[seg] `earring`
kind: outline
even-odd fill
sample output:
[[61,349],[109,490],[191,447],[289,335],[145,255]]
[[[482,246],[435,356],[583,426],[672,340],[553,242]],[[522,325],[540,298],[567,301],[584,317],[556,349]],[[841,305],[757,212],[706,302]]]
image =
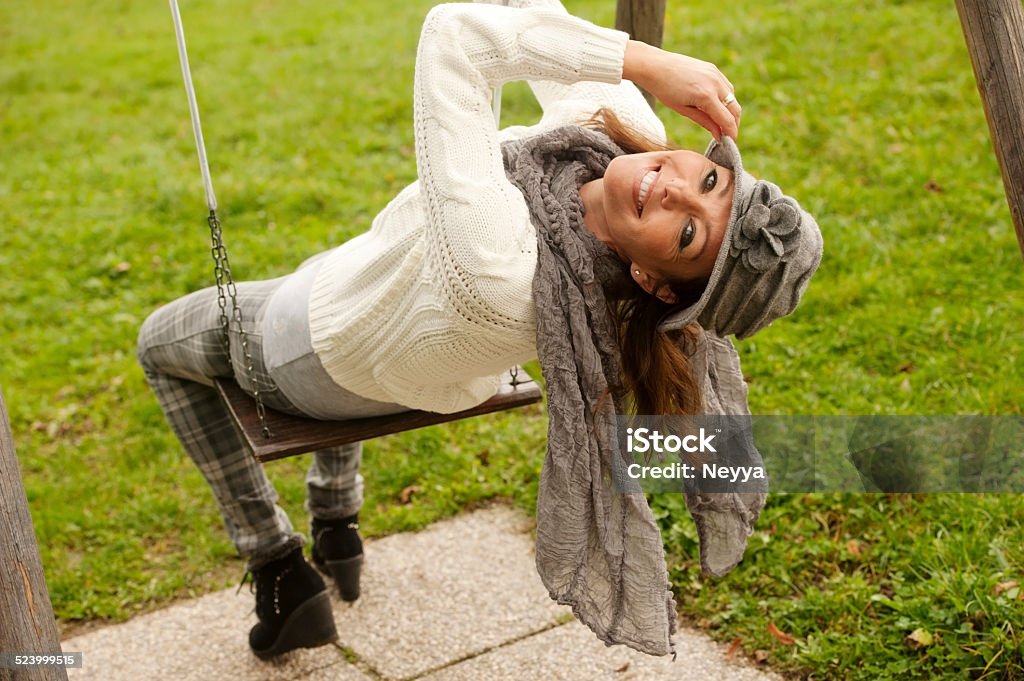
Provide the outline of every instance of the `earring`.
[[641,270],[637,269],[633,271],[636,273],[635,274],[639,276],[640,275],[640,271]]

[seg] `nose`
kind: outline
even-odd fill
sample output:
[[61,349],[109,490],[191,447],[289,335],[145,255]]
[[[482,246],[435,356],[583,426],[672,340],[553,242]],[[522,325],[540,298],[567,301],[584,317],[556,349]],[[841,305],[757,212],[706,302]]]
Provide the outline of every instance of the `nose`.
[[677,176],[672,178],[665,183],[665,192],[662,198],[662,204],[664,208],[671,209],[679,208],[686,209],[691,209],[696,205],[696,201],[699,194],[691,182],[682,176]]

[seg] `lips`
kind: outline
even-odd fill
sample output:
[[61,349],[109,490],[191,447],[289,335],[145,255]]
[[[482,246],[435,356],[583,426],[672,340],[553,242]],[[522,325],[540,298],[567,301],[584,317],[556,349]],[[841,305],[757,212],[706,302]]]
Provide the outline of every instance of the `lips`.
[[638,217],[642,215],[645,206],[648,198],[653,193],[652,190],[660,173],[660,166],[650,168],[645,168],[640,176],[635,180],[633,190],[633,195]]

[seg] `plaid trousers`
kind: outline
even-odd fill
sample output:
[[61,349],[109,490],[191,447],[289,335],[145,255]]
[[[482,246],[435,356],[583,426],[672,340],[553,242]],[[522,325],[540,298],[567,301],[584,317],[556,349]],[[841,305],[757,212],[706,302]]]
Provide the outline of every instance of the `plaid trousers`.
[[[230,358],[224,347],[217,290],[214,286],[184,296],[154,311],[140,328],[137,357],[173,431],[210,486],[232,542],[251,571],[305,544],[306,536],[295,531],[261,465],[248,450],[213,387],[212,377],[233,377],[250,395],[253,389],[235,322],[230,325]],[[307,495],[306,510],[323,520],[356,514],[363,502],[363,479],[359,472],[362,451],[361,442],[316,451],[306,477]],[[253,375],[266,405],[283,412],[301,414],[269,376],[263,361],[261,327],[266,302],[286,277],[276,279],[237,283],[237,298],[254,370]]]

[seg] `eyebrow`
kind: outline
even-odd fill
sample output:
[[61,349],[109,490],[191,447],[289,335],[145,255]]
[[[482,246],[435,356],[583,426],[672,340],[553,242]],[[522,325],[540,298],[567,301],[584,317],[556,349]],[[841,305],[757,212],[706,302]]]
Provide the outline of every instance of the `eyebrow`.
[[731,193],[732,188],[734,184],[735,178],[735,172],[730,170],[729,180],[722,188],[719,193],[723,195]]

